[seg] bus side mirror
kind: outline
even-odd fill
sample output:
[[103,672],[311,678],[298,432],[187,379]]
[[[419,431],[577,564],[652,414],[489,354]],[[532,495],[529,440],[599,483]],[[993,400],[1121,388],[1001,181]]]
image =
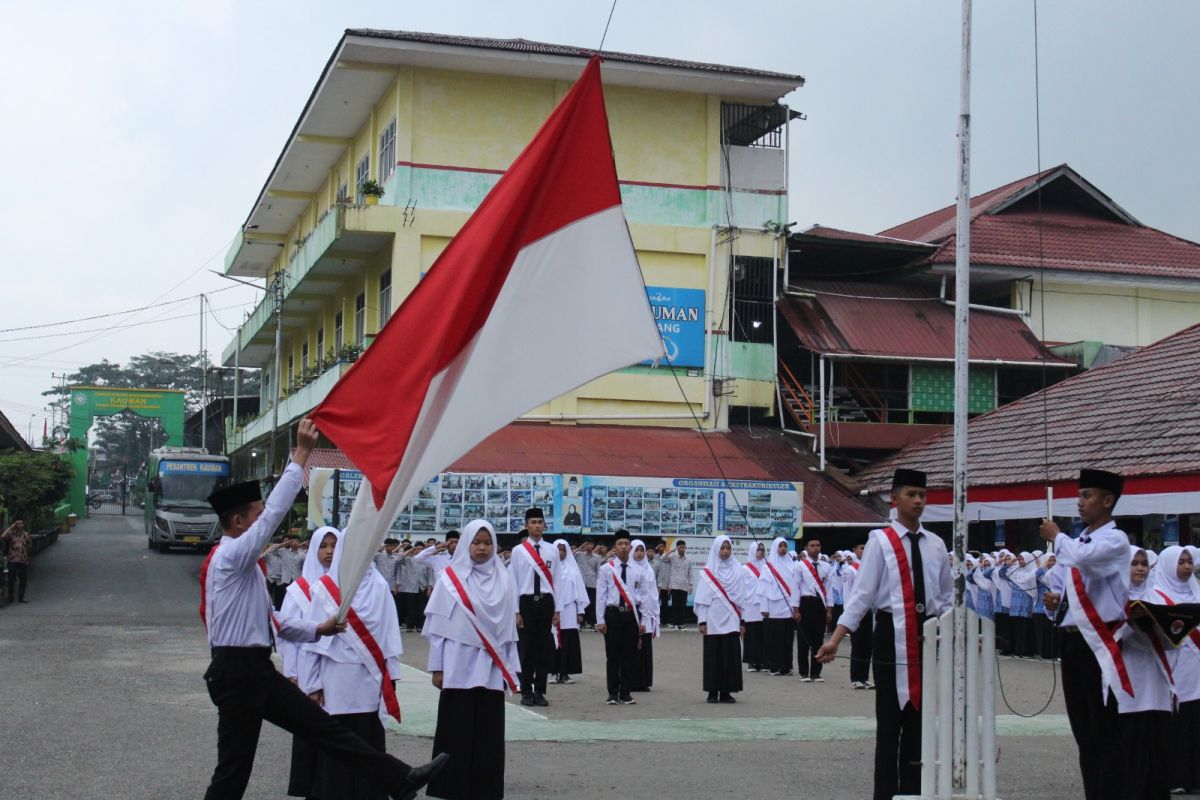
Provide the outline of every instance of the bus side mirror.
[[148,484],[149,489],[153,494],[157,495],[161,493],[161,483],[160,479],[156,477],[151,479]]

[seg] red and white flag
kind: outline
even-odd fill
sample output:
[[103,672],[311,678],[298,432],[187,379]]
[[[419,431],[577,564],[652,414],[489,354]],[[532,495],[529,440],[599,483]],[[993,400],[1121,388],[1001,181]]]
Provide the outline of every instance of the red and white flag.
[[356,586],[398,512],[433,477],[495,431],[543,403],[611,371],[663,355],[663,346],[648,299],[622,208],[601,85],[599,59],[593,58],[546,122],[366,350],[310,417],[365,475],[351,515],[340,564],[339,585]]

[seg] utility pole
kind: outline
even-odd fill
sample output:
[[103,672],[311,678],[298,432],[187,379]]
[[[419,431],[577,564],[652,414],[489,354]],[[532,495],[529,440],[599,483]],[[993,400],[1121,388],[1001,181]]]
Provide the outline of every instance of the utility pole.
[[202,375],[201,422],[201,436],[200,447],[205,450],[207,446],[207,404],[208,394],[207,379],[208,375],[205,333],[205,296],[202,292],[200,296],[200,364]]
[[283,290],[283,270],[276,272],[271,289],[275,297],[276,311],[275,344],[273,378],[272,418],[270,450],[270,469],[274,470],[276,463],[276,442],[278,423],[279,406],[281,395],[281,350],[282,328]]
[[[238,407],[240,391],[240,369],[239,364],[241,344],[241,331],[244,326],[246,315],[244,314],[243,322],[237,328],[235,333],[236,337],[236,342],[234,362],[234,388],[232,412],[232,430],[236,432],[238,421]],[[226,443],[226,455],[229,455],[228,440]]]

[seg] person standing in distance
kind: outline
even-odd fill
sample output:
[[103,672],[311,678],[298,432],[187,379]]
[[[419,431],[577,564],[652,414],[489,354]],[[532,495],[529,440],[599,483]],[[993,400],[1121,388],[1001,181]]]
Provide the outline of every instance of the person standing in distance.
[[836,657],[841,639],[853,632],[872,610],[876,611],[873,650],[876,697],[877,730],[874,772],[874,800],[888,800],[897,794],[919,794],[921,739],[921,655],[920,632],[925,619],[942,614],[952,603],[952,580],[946,547],[940,538],[919,525],[926,497],[926,474],[915,470],[897,469],[893,478],[892,498],[898,518],[888,528],[871,530],[854,585],[842,616],[829,642],[820,648],[817,658],[826,664]]
[[549,672],[556,666],[554,629],[559,623],[560,600],[557,590],[555,565],[558,561],[556,548],[542,538],[546,528],[543,510],[538,507],[530,507],[525,514],[525,523],[528,536],[513,551],[509,569],[516,598],[519,658],[521,665],[520,684],[523,706],[549,706],[545,696]]
[[304,478],[303,470],[319,433],[307,417],[299,423],[293,457],[264,506],[258,482],[237,483],[214,492],[208,499],[217,515],[224,535],[206,559],[201,571],[201,611],[213,657],[204,677],[211,700],[218,710],[217,764],[205,796],[206,800],[241,799],[250,776],[263,720],[310,741],[320,751],[340,761],[395,798],[410,800],[448,760],[439,756],[418,769],[373,748],[310,700],[299,688],[276,670],[271,660],[276,635],[289,641],[312,642],[346,629],[334,616],[320,623],[273,617],[265,575],[259,564],[260,553],[300,491]]

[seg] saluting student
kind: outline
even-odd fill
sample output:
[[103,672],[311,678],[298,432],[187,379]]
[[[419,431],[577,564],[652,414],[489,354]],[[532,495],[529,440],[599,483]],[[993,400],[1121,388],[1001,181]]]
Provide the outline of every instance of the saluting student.
[[763,582],[764,590],[761,595],[765,617],[764,643],[766,664],[772,676],[786,676],[792,674],[792,643],[800,616],[800,589],[796,565],[789,552],[786,539],[776,537],[766,558],[767,575]]
[[530,507],[525,514],[526,529],[529,535],[514,549],[509,567],[517,604],[516,620],[522,669],[520,679],[523,706],[548,706],[546,691],[548,676],[556,665],[556,642],[553,631],[560,623],[560,602],[556,586],[557,578],[554,569],[558,561],[555,548],[542,538],[546,528],[543,510],[538,507]]
[[743,690],[740,637],[745,631],[743,615],[754,586],[753,579],[732,555],[732,541],[727,535],[719,535],[714,539],[706,562],[699,576],[693,605],[703,639],[703,687],[709,703],[735,703],[733,694]]
[[1102,470],[1085,469],[1080,472],[1078,514],[1087,527],[1077,540],[1060,531],[1055,522],[1044,519],[1038,532],[1042,539],[1053,544],[1063,592],[1045,592],[1043,602],[1058,624],[1064,701],[1077,746],[1085,800],[1123,797],[1125,768],[1117,701],[1120,694],[1133,695],[1119,647],[1112,632],[1125,620],[1125,607],[1129,593],[1130,567],[1128,536],[1116,526],[1112,513],[1124,486],[1122,477]]
[[[296,449],[264,507],[257,482],[240,483],[219,490],[208,497],[224,534],[201,569],[201,613],[207,628],[213,658],[204,676],[211,700],[218,709],[218,761],[205,797],[211,800],[242,797],[250,776],[261,726],[264,720],[311,741],[318,750],[336,758],[394,797],[409,799],[444,765],[445,759],[436,759],[417,769],[373,748],[311,701],[299,688],[276,671],[270,657],[276,634],[265,575],[257,562],[264,545],[291,506],[303,483],[303,468],[317,439],[317,428],[306,418],[298,425]],[[278,620],[278,637],[307,643],[345,629],[333,615],[321,623]]]
[[766,611],[761,597],[766,589],[765,581],[770,578],[766,566],[766,544],[756,541],[750,544],[747,561],[742,567],[748,574],[748,590],[743,612],[744,633],[743,638],[743,662],[747,664],[747,671],[756,673],[765,670],[765,653],[764,632]]
[[440,690],[437,723],[433,747],[434,754],[448,754],[451,765],[429,784],[427,796],[459,800],[496,800],[504,795],[505,751],[504,734],[505,694],[517,690],[516,675],[520,668],[516,629],[517,603],[509,570],[500,561],[493,528],[485,520],[475,520],[466,525],[462,544],[457,548],[453,559],[436,582],[428,604],[422,635],[429,643],[428,669],[434,686]]
[[554,541],[555,556],[558,560],[556,567],[559,594],[562,599],[558,628],[554,631],[559,640],[558,659],[553,682],[560,684],[575,683],[570,675],[583,673],[579,633],[589,601],[578,565],[565,538]]
[[597,629],[605,638],[606,670],[608,696],[606,702],[610,705],[636,703],[630,693],[632,680],[638,668],[638,648],[641,635],[646,631],[640,620],[646,611],[643,600],[633,593],[631,586],[636,569],[629,557],[631,543],[628,531],[620,530],[616,533],[613,548],[614,558],[604,563],[598,571],[597,586]]
[[921,718],[921,651],[918,636],[908,637],[906,632],[919,629],[927,618],[942,614],[952,603],[952,579],[945,545],[939,537],[920,526],[926,492],[926,477],[923,472],[898,468],[893,477],[892,499],[896,510],[896,520],[886,528],[872,530],[846,607],[830,641],[822,647],[818,657],[827,663],[836,657],[840,641],[855,629],[872,610],[876,611],[873,648],[877,726],[874,784],[874,800],[887,800],[897,794],[919,794],[920,784]]

